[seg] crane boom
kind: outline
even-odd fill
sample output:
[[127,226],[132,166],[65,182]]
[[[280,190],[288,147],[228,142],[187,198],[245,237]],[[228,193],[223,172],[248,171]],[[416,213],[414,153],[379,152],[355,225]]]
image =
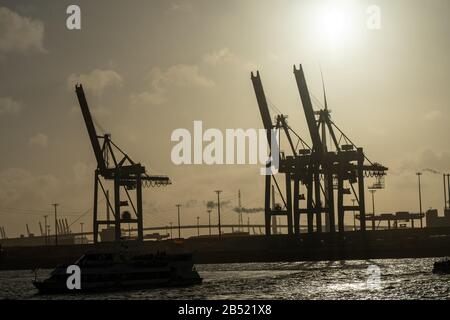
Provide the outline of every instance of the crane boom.
[[84,119],[91,143],[96,159],[99,171],[102,171],[106,170],[106,166],[105,162],[96,131],[88,105],[83,88],[81,84],[75,86],[76,92],[82,113]]
[[317,152],[322,152],[323,148],[321,139],[319,133],[318,126],[317,126],[313,108],[305,77],[301,64],[298,70],[294,65],[294,72],[304,111],[308,127],[311,137],[313,144],[313,150]]
[[261,116],[264,127],[267,131],[267,138],[270,147],[271,144],[271,130],[273,129],[273,125],[270,114],[263,86],[261,80],[260,75],[258,70],[255,77],[252,71],[251,78],[254,88],[255,93],[260,111]]

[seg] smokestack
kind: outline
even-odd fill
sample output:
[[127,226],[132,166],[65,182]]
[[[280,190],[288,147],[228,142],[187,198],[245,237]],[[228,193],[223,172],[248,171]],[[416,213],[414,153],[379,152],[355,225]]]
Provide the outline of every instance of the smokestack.
[[4,227],[0,227],[0,239],[5,239],[3,228]]
[[5,239],[9,238],[7,237],[6,232],[4,228],[5,227],[2,227],[3,237]]
[[42,225],[40,221],[39,220],[39,225],[41,236],[43,236],[44,235]]
[[444,187],[444,201],[445,199],[444,206],[444,210],[447,210],[447,192],[446,187],[447,189],[446,180],[446,176],[444,173],[443,177]]
[[448,197],[449,205],[448,207],[450,211],[450,174],[447,174],[447,185]]

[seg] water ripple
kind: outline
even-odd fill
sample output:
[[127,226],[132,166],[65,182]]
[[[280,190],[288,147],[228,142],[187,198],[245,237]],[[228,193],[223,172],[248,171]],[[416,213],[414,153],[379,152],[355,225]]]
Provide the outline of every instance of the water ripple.
[[[300,262],[225,264],[198,265],[197,269],[204,279],[204,284],[185,288],[170,288],[76,296],[38,296],[31,282],[35,275],[29,271],[8,271],[0,272],[0,299],[187,299],[222,299],[226,300],[241,299],[369,299],[450,299],[450,293],[449,284],[450,276],[435,275],[431,273],[432,266],[434,259],[400,259],[398,260],[382,260]],[[368,276],[367,269],[370,265],[380,267],[380,286],[375,288],[368,285],[367,280]],[[42,270],[38,273],[40,278],[48,276],[50,270]]]

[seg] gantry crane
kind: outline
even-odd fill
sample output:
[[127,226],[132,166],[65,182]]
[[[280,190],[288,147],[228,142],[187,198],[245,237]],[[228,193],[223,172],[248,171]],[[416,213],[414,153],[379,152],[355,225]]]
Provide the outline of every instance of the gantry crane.
[[[279,165],[278,172],[285,175],[285,184],[284,193],[274,174],[273,176],[266,173],[265,180],[265,229],[266,235],[270,235],[272,230],[271,225],[272,217],[285,216],[287,221],[288,230],[288,234],[293,234],[294,230],[294,224],[292,210],[292,192],[291,188],[293,176],[296,171],[292,169],[292,158],[298,159],[300,154],[303,160],[305,154],[310,155],[310,148],[307,144],[287,123],[287,116],[282,114],[275,115],[273,122],[263,87],[259,70],[255,76],[252,72],[251,77],[264,127],[267,132],[267,138],[269,146],[272,147],[272,140],[276,137],[278,137],[276,144],[279,150],[271,150],[271,158],[278,157]],[[292,154],[291,156],[286,156],[285,152],[280,150],[281,140],[281,133],[283,133],[287,140]],[[282,205],[275,202],[275,191],[274,193],[275,187],[282,200]],[[297,142],[294,146],[293,134],[297,138]],[[298,144],[302,144],[302,149],[297,150]],[[271,167],[273,163],[268,163],[267,168]]]
[[[113,224],[115,231],[115,240],[120,242],[121,236],[121,224],[124,223],[137,225],[138,234],[136,239],[143,241],[143,223],[142,190],[143,187],[165,186],[172,183],[167,176],[153,175],[149,175],[143,165],[136,163],[111,140],[111,135],[107,134],[98,137],[83,88],[81,84],[76,84],[75,89],[91,143],[97,163],[97,169],[95,170],[94,189],[93,226],[94,243],[98,243],[99,226]],[[99,219],[98,210],[98,202],[99,186],[107,202],[107,207],[112,213],[114,218],[114,222],[110,222],[108,214],[106,220]],[[101,177],[105,181],[112,181],[114,193],[113,204],[111,204],[108,191],[102,182]],[[134,216],[127,210],[122,211],[122,207],[131,207]],[[130,197],[133,190],[135,194],[135,201]],[[121,200],[124,193],[126,196],[125,200]]]
[[[300,234],[300,220],[301,214],[307,214],[307,221],[308,233],[322,232],[322,214],[325,214],[326,230],[330,232],[335,232],[335,208],[337,206],[338,230],[343,233],[345,212],[349,211],[358,212],[360,217],[362,231],[366,231],[365,215],[364,177],[376,177],[377,181],[371,188],[384,188],[383,181],[387,168],[377,163],[372,163],[365,155],[362,148],[358,148],[331,120],[324,87],[324,100],[325,108],[319,111],[314,111],[306,80],[301,65],[298,70],[294,65],[294,72],[312,144],[311,148],[286,122],[287,116],[281,114],[276,116],[276,125],[272,124],[271,118],[259,73],[251,76],[265,130],[276,128],[283,130],[291,148],[291,155],[287,156],[280,152],[280,165],[279,172],[285,174],[286,180],[285,196],[283,198],[284,210],[273,210],[270,206],[270,186],[273,178],[281,195],[281,191],[274,176],[266,176],[265,191],[265,210],[266,234],[270,236],[270,216],[275,215],[286,215],[288,222],[288,233]],[[357,205],[345,205],[344,196],[352,194],[356,197]],[[327,147],[327,134],[329,134],[334,144],[334,151],[329,151]],[[298,144],[294,145],[291,133],[295,135],[302,144],[302,149],[297,149]],[[340,133],[340,139],[335,135],[334,128]],[[334,190],[338,191],[336,204]],[[293,195],[290,182],[294,182]],[[340,145],[341,140],[345,141],[345,145]],[[353,187],[356,182],[358,191]],[[268,133],[269,144],[271,138]],[[303,188],[306,193],[301,193]],[[302,206],[302,201],[307,203]]]
[[[316,113],[313,109],[307,85],[302,66],[297,69],[294,65],[294,72],[303,107],[304,114],[307,120],[309,132],[313,143],[313,155],[309,174],[314,176],[313,180],[316,205],[313,210],[318,219],[322,211],[327,213],[327,224],[329,231],[335,232],[334,215],[334,189],[337,189],[337,206],[338,228],[340,232],[344,232],[344,223],[345,213],[350,211],[359,213],[362,232],[366,230],[365,207],[365,193],[364,180],[365,176],[377,178],[377,182],[371,187],[376,188],[383,188],[384,184],[382,182],[388,168],[378,163],[371,162],[366,156],[362,148],[356,146],[331,119],[324,87],[324,108]],[[354,195],[357,205],[345,205],[344,196]],[[328,132],[334,144],[334,151],[328,151],[326,145],[327,139]],[[324,193],[325,207],[321,208],[320,193]],[[316,230],[321,231],[321,220],[316,219]],[[340,133],[340,139],[335,135],[334,128]],[[312,226],[308,225],[308,230],[312,233]],[[341,140],[344,140],[345,144],[340,145]],[[307,212],[311,214],[309,204]],[[297,197],[294,193],[294,202]],[[325,181],[323,187],[321,181]],[[349,188],[344,187],[347,183]],[[356,190],[354,184],[358,185]]]
[[[289,173],[286,174],[286,188],[285,197],[283,197],[281,189],[274,176],[269,174],[266,171],[265,180],[265,229],[266,235],[271,235],[271,221],[273,216],[287,216],[288,233],[292,234],[292,217],[291,197],[290,184],[291,186]],[[252,72],[251,77],[264,127],[267,132],[267,139],[269,147],[272,148],[272,138],[274,138],[272,132],[277,127],[273,124],[259,72],[259,70],[255,76]],[[275,206],[271,207],[271,200],[272,180],[273,180],[284,203],[284,209],[280,206]],[[280,168],[284,160],[278,151],[275,155],[275,150],[271,150],[271,156],[273,160],[275,157],[279,157]],[[273,165],[270,161],[267,165],[268,169]],[[276,202],[272,198],[272,202]]]

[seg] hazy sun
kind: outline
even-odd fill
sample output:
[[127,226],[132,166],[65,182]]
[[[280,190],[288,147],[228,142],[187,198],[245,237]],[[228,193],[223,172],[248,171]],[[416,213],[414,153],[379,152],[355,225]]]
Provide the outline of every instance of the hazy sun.
[[352,7],[336,4],[329,4],[317,8],[315,14],[315,26],[316,36],[319,42],[334,49],[346,45],[351,41],[353,36],[352,15]]

